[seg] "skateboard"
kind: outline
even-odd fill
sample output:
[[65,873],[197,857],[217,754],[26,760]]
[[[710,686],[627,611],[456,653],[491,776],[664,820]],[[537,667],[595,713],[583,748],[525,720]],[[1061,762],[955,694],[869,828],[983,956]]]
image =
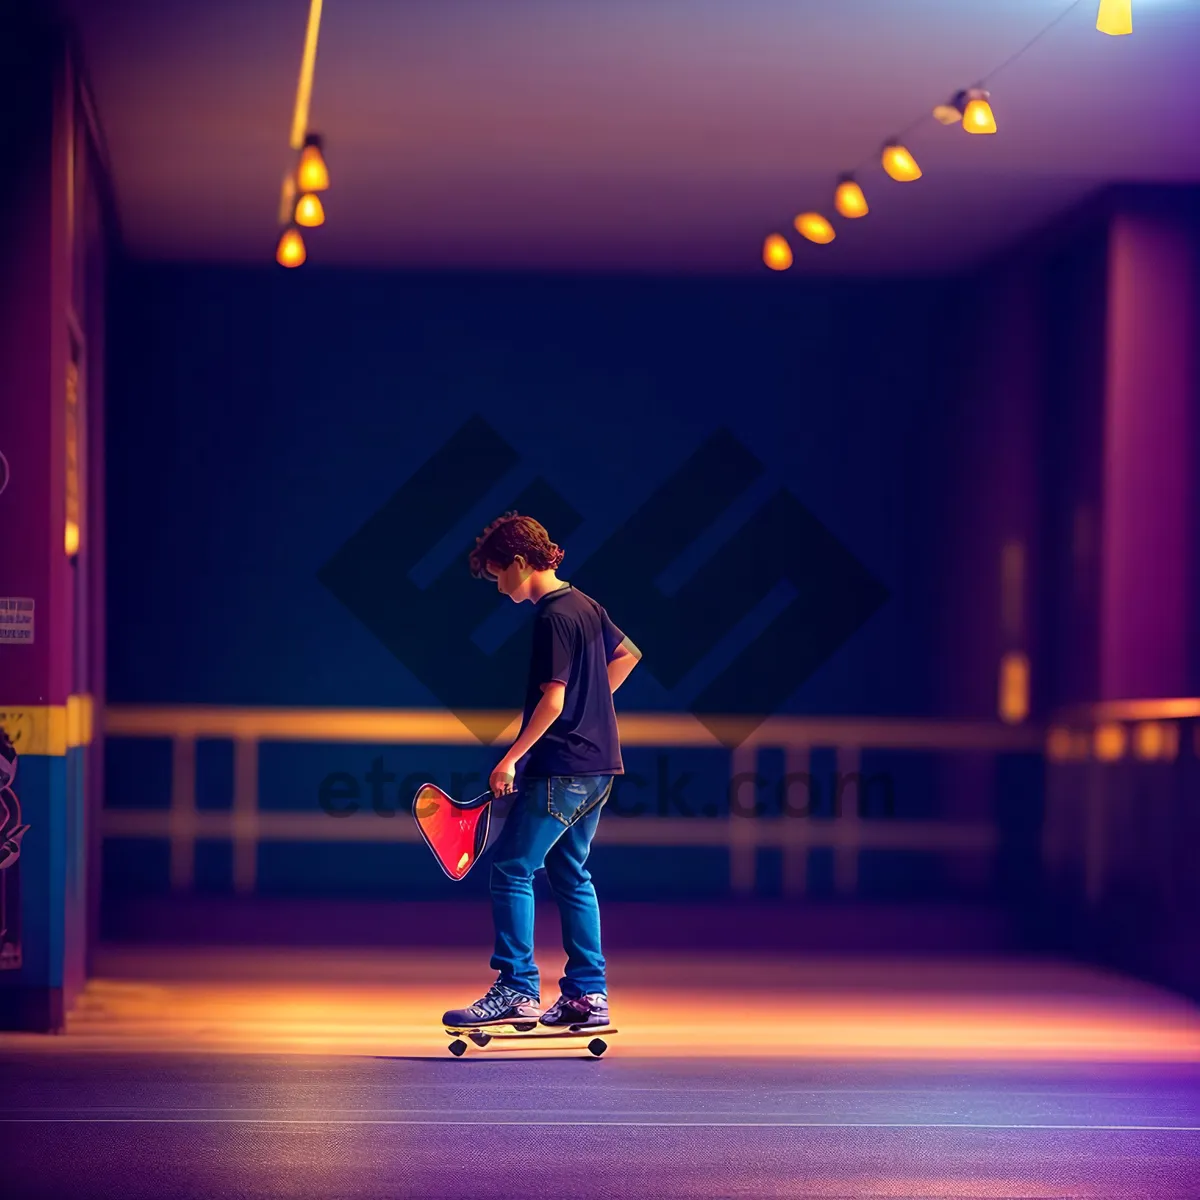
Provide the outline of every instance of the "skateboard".
[[586,1048],[591,1055],[598,1057],[604,1054],[609,1045],[603,1038],[615,1034],[619,1031],[613,1026],[577,1026],[554,1027],[542,1026],[537,1021],[523,1021],[481,1028],[444,1026],[445,1032],[454,1038],[448,1048],[453,1055],[460,1058],[469,1047],[462,1036],[481,1049],[493,1040],[518,1040],[530,1043],[545,1040],[577,1039],[590,1038]]
[[444,873],[453,881],[461,881],[473,867],[486,847],[490,823],[492,793],[488,791],[468,801],[457,801],[432,783],[425,783],[418,789],[413,802],[413,815],[423,838]]

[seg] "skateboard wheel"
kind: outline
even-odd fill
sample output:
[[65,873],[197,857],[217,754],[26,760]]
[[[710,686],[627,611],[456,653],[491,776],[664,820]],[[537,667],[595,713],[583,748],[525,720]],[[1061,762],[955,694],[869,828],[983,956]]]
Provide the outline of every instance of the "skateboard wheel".
[[589,1042],[587,1047],[591,1054],[597,1057],[601,1056],[607,1050],[607,1044],[602,1038],[594,1038]]
[[486,1046],[491,1041],[491,1035],[484,1032],[477,1032],[469,1035],[471,1041],[480,1047]]
[[457,1057],[463,1055],[467,1048],[467,1044],[459,1038],[450,1043],[449,1048],[450,1052]]
[[519,1032],[529,1032],[537,1028],[537,1022],[522,1022],[520,1023],[514,1023],[513,1028]]

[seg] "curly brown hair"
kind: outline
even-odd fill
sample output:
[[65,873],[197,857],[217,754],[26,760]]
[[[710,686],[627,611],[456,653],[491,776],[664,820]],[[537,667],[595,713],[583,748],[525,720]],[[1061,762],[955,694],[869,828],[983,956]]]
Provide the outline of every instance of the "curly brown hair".
[[551,541],[545,528],[536,520],[513,510],[504,514],[488,525],[476,541],[475,547],[468,557],[471,574],[478,579],[490,578],[486,568],[488,562],[496,563],[503,568],[509,566],[519,554],[535,570],[556,569],[562,562],[565,552],[556,544]]

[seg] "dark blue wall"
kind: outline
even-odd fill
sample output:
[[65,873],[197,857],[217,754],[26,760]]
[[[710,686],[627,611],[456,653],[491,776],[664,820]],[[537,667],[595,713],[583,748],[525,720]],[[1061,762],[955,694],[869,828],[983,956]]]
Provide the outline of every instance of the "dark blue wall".
[[[724,426],[766,469],[721,527],[728,534],[781,484],[888,589],[888,599],[855,636],[786,698],[784,709],[819,713],[912,714],[933,712],[938,540],[946,472],[945,390],[938,369],[948,296],[935,284],[798,285],[772,278],[761,282],[419,277],[321,271],[127,269],[116,293],[108,467],[111,536],[109,598],[109,702],[401,706],[440,702],[318,581],[318,571],[354,532],[474,414],[511,446],[513,463],[452,525],[428,533],[417,504],[410,505],[414,535],[433,546],[421,567],[423,588],[442,572],[462,572],[473,536],[539,475],[579,516],[577,533],[550,532],[567,548],[563,577],[585,576],[587,558],[715,431]],[[727,583],[776,569],[764,558],[796,556],[794,545],[740,549],[735,535],[709,561]],[[625,709],[679,709],[688,689],[662,686],[650,655],[622,697]],[[614,599],[631,585],[587,577],[590,588],[635,638],[644,633]],[[516,612],[500,612],[480,641],[489,649],[520,623]],[[465,490],[490,468],[485,454],[453,463]],[[458,639],[462,631],[443,621],[429,641]]]
[[[530,488],[547,498],[534,509],[568,551],[562,573],[599,598],[647,655],[619,697],[622,711],[687,709],[729,662],[753,662],[755,684],[717,706],[826,714],[943,716],[943,644],[952,403],[964,403],[951,330],[958,294],[942,283],[798,284],[773,278],[762,281],[449,277],[134,267],[116,288],[109,429],[109,703],[518,708],[526,669],[520,644],[530,615],[468,577],[464,558],[479,530]],[[483,789],[454,776],[487,777],[496,749],[263,744],[258,797],[263,809],[318,813],[321,780],[338,771],[363,781],[377,758],[392,776],[379,798],[406,821],[414,773],[471,796]],[[278,895],[447,896],[447,885],[424,846],[331,841],[260,846],[257,892]],[[607,897],[726,896],[730,884],[725,850],[598,847],[595,866]],[[627,747],[627,799],[652,813],[675,804],[658,781],[689,778],[682,800],[692,812],[724,811],[727,756],[721,751],[667,751]],[[393,569],[368,586],[376,622],[394,622],[399,658],[335,597],[319,573],[363,525],[407,486],[367,570],[394,556]],[[170,792],[170,746],[163,740],[122,740],[109,745],[108,806],[163,810]],[[807,642],[810,628],[854,606],[833,584],[820,547],[822,526],[887,593],[862,626],[828,657]],[[861,894],[909,898],[960,893],[965,877],[928,853],[893,851],[862,856]],[[895,817],[934,819],[958,810],[933,755],[872,753],[863,768],[893,777]],[[167,888],[167,846],[159,841],[107,840],[105,894],[127,898]],[[651,542],[666,558],[647,570],[646,554],[612,555],[613,538],[641,526],[648,499],[714,436],[709,461],[672,501]],[[228,808],[232,787],[232,747],[215,741],[199,745],[198,806]],[[729,612],[760,592],[771,593],[733,637],[692,661],[679,629],[727,625]],[[195,877],[200,891],[230,891],[231,847],[222,841],[198,845]],[[779,642],[765,635],[788,589],[826,597]],[[756,891],[779,894],[779,852],[763,851]],[[832,890],[830,852],[809,856],[813,895]],[[1027,836],[1005,833],[1000,874],[1028,858]],[[696,514],[701,536],[674,567],[682,525]],[[731,478],[758,460],[763,472],[733,501]],[[818,747],[812,770],[832,788],[833,749]],[[348,820],[386,825],[363,782],[363,810]],[[471,431],[440,469],[427,466],[465,427]],[[487,874],[476,872],[454,895],[483,892]],[[970,872],[984,890],[997,881],[986,868]],[[783,770],[769,753],[759,764],[768,777]],[[451,520],[439,508],[465,496]]]

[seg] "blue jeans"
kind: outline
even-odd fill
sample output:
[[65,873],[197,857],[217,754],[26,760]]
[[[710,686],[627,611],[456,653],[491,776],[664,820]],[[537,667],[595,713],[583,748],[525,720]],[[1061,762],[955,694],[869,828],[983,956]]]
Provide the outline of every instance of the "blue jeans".
[[567,964],[559,987],[568,998],[607,990],[597,897],[586,862],[603,807],[612,791],[612,775],[525,778],[495,844],[490,881],[495,931],[495,950],[490,964],[504,984],[540,1000],[539,974],[534,959],[534,872],[543,866],[560,911]]

